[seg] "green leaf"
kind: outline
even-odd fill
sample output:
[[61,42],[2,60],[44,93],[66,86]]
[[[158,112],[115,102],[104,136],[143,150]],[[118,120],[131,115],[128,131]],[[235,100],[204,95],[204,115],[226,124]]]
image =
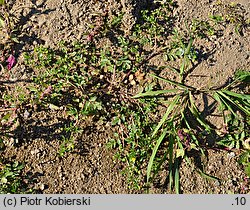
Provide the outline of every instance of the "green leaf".
[[149,181],[151,172],[155,156],[161,143],[165,137],[168,132],[168,131],[169,130],[165,129],[157,141],[156,145],[154,146],[153,151],[148,164],[147,171],[147,184]]
[[222,111],[226,109],[226,107],[224,103],[222,101],[219,95],[217,94],[219,93],[214,92],[213,97],[219,104],[219,110]]
[[174,149],[173,144],[174,146],[174,140],[175,140],[172,134],[171,136],[170,134],[169,139],[169,189],[172,190],[173,180],[173,157]]
[[176,68],[170,66],[166,66],[167,68],[178,74],[181,72]]
[[195,90],[194,88],[180,83],[170,80],[157,76],[153,74],[151,74],[149,75],[155,78],[159,79],[168,83],[179,87],[184,89]]
[[228,95],[238,98],[244,100],[245,99],[246,100],[250,100],[250,95],[245,94],[241,94],[226,90],[223,90],[222,92],[227,94]]
[[144,93],[140,93],[132,97],[133,98],[137,98],[151,96],[156,96],[161,94],[170,93],[175,93],[180,91],[177,89],[170,89],[168,90],[162,90],[152,91],[148,91]]
[[181,78],[184,73],[186,66],[186,62],[187,64],[186,59],[187,58],[184,58],[182,63],[180,67],[180,72]]
[[200,124],[201,125],[208,131],[212,130],[211,129],[209,125],[201,118],[200,113],[198,110],[198,109],[195,104],[192,97],[191,93],[190,91],[189,95],[191,106],[190,108],[189,106],[189,109],[194,116],[195,116],[197,120]]
[[152,137],[154,137],[156,133],[157,133],[160,128],[168,118],[170,114],[178,102],[180,98],[180,96],[178,95],[176,96],[175,96],[173,101],[172,101],[168,107],[166,112],[159,123],[158,124],[154,131],[152,135]]
[[157,166],[155,171],[154,172],[154,176],[153,174],[152,180],[154,180],[155,176],[156,174],[157,176],[159,169],[160,171],[160,168],[165,160],[167,159],[167,156],[169,152],[169,148],[164,154]]
[[[224,95],[224,91],[218,91],[218,93],[231,103],[237,107],[239,107],[237,108],[244,112],[248,115],[250,115],[250,111],[246,109],[238,103],[234,101],[228,96],[225,94]],[[230,106],[229,104],[228,106]]]
[[179,194],[179,187],[180,183],[179,176],[178,161],[179,160],[176,160],[175,169],[175,193],[178,194]]
[[5,173],[4,176],[7,177],[13,176],[15,174],[11,171],[9,171]]
[[245,172],[249,178],[250,176],[250,163],[248,163],[248,164],[245,168]]
[[37,92],[39,90],[34,86],[28,86],[27,88],[32,92]]
[[3,18],[1,16],[0,19],[0,28],[4,28],[5,26],[5,22]]
[[210,179],[215,181],[219,181],[220,180],[216,177],[209,175],[205,173],[199,169],[197,170],[200,175],[207,179]]
[[186,57],[189,53],[190,54],[191,49],[194,39],[192,38],[190,38],[188,45],[185,51],[185,52]]
[[53,104],[49,104],[49,106],[48,107],[52,110],[59,110],[61,108]]
[[193,41],[193,38],[191,38],[186,49],[185,49],[183,61],[180,68],[180,73],[181,79],[182,81],[182,77],[187,67],[189,61],[188,56],[190,53]]
[[5,0],[0,0],[0,5],[4,5],[5,4]]
[[6,177],[2,177],[1,179],[1,183],[6,184],[8,181]]
[[249,83],[250,81],[250,72],[248,71],[244,71],[240,70],[235,73],[236,80],[240,80],[241,82],[245,82]]
[[[230,105],[226,102],[225,98],[219,94],[218,95],[218,96],[220,99],[222,103],[223,105],[224,103],[225,109],[227,108],[236,118],[237,116],[237,115],[233,110]],[[217,91],[218,94],[220,91]]]

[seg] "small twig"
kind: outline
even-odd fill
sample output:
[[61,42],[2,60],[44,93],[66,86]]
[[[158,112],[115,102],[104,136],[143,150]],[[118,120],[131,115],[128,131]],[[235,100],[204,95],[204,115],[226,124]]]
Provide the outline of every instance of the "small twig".
[[5,71],[4,70],[4,68],[2,64],[0,64],[1,70]]

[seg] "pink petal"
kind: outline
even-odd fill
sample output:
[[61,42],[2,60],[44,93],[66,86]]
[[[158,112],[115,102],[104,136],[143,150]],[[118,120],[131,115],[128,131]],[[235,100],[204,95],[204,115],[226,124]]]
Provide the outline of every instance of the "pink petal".
[[7,60],[8,65],[7,66],[8,70],[9,70],[15,65],[16,61],[15,57],[12,55],[11,54]]

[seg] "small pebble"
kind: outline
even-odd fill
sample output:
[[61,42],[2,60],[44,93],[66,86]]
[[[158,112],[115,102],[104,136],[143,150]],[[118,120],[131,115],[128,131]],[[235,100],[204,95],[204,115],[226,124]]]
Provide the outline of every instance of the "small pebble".
[[24,119],[27,119],[30,115],[30,114],[26,109],[23,115]]
[[215,184],[216,186],[220,186],[220,182],[217,180],[216,179]]
[[235,157],[235,153],[233,152],[231,152],[227,154],[227,157],[230,159],[234,157]]

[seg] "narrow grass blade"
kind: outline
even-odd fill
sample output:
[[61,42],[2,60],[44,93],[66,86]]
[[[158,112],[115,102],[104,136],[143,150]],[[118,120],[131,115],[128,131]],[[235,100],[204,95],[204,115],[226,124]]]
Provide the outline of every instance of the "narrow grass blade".
[[207,174],[202,171],[203,170],[197,169],[197,172],[202,176],[207,179],[210,179],[215,181],[219,181],[219,179],[218,178]]
[[177,89],[170,89],[168,90],[162,90],[152,91],[148,91],[144,93],[140,93],[132,97],[133,98],[148,97],[159,96],[157,95],[168,93],[175,93],[181,91]]
[[178,74],[180,73],[179,69],[169,66],[166,66],[167,68],[174,72]]
[[220,94],[219,96],[217,92],[214,92],[213,97],[219,104],[219,110],[221,111],[225,110],[226,107],[222,100],[221,101]]
[[226,89],[232,86],[237,83],[241,82],[246,83],[250,83],[250,72],[248,71],[244,71],[240,70],[236,72],[235,75],[235,80],[224,88],[225,89]]
[[248,100],[250,100],[250,95],[236,93],[231,91],[225,90],[222,91],[222,92],[228,95],[230,95],[236,98],[242,99],[243,101],[243,99]]
[[218,98],[224,106],[223,108],[226,109],[227,108],[236,118],[237,116],[237,115],[231,107],[226,101],[224,97],[219,94],[220,91],[217,91],[217,94],[214,96],[218,97]]
[[194,39],[191,37],[189,41],[188,45],[185,51],[185,56],[188,56],[186,55],[190,54],[191,49]]
[[169,187],[170,191],[172,191],[173,181],[173,158],[174,150],[173,152],[174,148],[173,150],[174,140],[175,140],[173,135],[170,135],[169,138]]
[[157,141],[155,146],[154,147],[153,151],[148,164],[147,171],[147,184],[149,181],[151,172],[155,156],[161,143],[165,137],[168,132],[168,131],[169,130],[165,129]]
[[180,182],[179,177],[178,159],[176,159],[175,164],[175,193],[178,194],[179,194],[180,183],[179,185]]
[[212,130],[211,129],[209,125],[202,119],[198,110],[198,109],[195,104],[192,97],[191,93],[190,91],[189,95],[191,106],[190,108],[189,106],[189,109],[194,116],[195,116],[197,120],[200,124],[201,125],[208,131]]
[[[185,70],[186,64],[187,62],[185,56],[183,60],[183,61],[180,67],[180,77],[182,78],[183,75]],[[181,80],[182,80],[182,79],[181,78]]]
[[245,104],[245,106],[250,108],[250,100],[248,101],[249,100],[245,101],[243,100],[242,102],[244,106]]
[[168,118],[170,114],[178,102],[180,98],[180,95],[176,95],[178,96],[175,96],[173,101],[172,102],[168,107],[166,112],[159,123],[158,124],[154,131],[152,135],[153,138],[155,135],[164,123]]
[[[244,112],[248,115],[250,115],[250,111],[249,111],[242,106],[238,103],[237,103],[234,101],[228,96],[221,91],[218,91],[218,93],[228,101],[237,107],[242,111]],[[230,106],[229,104],[228,106]]]
[[149,75],[160,80],[164,81],[168,83],[179,87],[184,89],[195,90],[194,88],[180,83],[170,80],[157,76],[153,74],[151,74]]
[[163,156],[158,164],[156,168],[156,172],[155,170],[153,177],[152,178],[153,181],[155,177],[157,175],[159,170],[160,170],[160,168],[162,165],[164,161],[166,161],[168,153],[169,153],[169,149],[168,149]]
[[242,82],[250,83],[250,72],[248,71],[244,71],[240,70],[235,73],[236,79],[237,80],[241,81]]

